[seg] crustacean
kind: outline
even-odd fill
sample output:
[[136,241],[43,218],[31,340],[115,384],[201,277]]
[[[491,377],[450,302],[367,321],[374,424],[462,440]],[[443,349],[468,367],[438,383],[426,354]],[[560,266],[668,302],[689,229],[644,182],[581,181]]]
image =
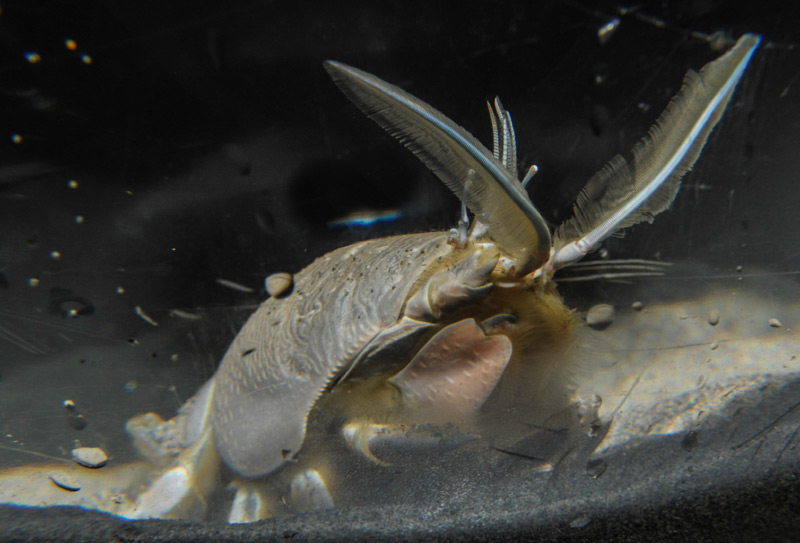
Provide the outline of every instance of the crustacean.
[[[631,162],[617,156],[588,182],[575,204],[575,215],[553,233],[524,190],[535,168],[518,181],[515,137],[511,118],[498,99],[488,107],[494,132],[494,152],[429,105],[370,74],[331,60],[324,66],[337,84],[358,107],[420,158],[465,204],[461,222],[453,231],[411,234],[362,242],[329,252],[292,277],[281,275],[267,283],[272,296],[260,305],[233,341],[214,376],[169,422],[151,413],[132,419],[127,426],[146,462],[112,468],[124,483],[92,493],[90,477],[47,466],[0,473],[1,502],[28,503],[9,487],[35,469],[51,476],[50,493],[74,496],[70,499],[40,496],[40,502],[82,505],[131,518],[203,518],[208,500],[219,484],[221,462],[234,474],[237,491],[229,521],[255,520],[265,515],[255,480],[273,474],[303,454],[309,416],[325,397],[339,394],[362,400],[348,400],[343,437],[351,446],[376,462],[383,462],[370,448],[376,436],[403,435],[429,424],[469,424],[493,392],[503,373],[541,347],[567,339],[574,319],[550,280],[555,271],[580,259],[610,235],[667,209],[676,195],[682,175],[691,168],[760,41],[757,36],[744,35],[727,54],[685,77],[684,85],[646,137],[633,149]],[[332,500],[318,473],[307,468],[292,479],[290,497],[297,509],[331,506]],[[71,475],[79,478],[72,489],[64,480]],[[470,227],[466,208],[475,215]]]

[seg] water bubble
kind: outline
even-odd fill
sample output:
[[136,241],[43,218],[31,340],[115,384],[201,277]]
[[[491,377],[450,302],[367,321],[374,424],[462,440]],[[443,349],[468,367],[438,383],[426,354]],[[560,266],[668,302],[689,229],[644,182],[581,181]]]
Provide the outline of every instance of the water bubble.
[[615,317],[615,311],[613,306],[608,304],[599,304],[590,308],[586,316],[586,321],[589,326],[595,329],[600,330],[604,329],[612,323]]
[[692,430],[687,433],[681,441],[681,445],[684,450],[689,451],[693,450],[698,444],[698,435],[696,431]]
[[81,316],[88,316],[94,314],[95,309],[87,300],[77,297],[71,297],[57,300],[51,303],[51,310],[55,313],[61,314],[63,317],[74,318]]
[[63,405],[67,412],[67,421],[71,428],[79,431],[85,429],[89,422],[86,419],[76,408],[74,401],[70,400],[64,400]]
[[607,468],[607,464],[604,460],[600,459],[591,460],[587,463],[586,468],[586,474],[592,478],[599,478],[605,472]]

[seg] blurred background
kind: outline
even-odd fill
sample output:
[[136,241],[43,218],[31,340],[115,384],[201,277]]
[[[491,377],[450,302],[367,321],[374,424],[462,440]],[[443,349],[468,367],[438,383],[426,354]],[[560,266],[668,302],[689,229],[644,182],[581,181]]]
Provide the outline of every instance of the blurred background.
[[[129,417],[152,409],[167,418],[207,380],[240,326],[265,296],[263,278],[274,272],[295,272],[329,250],[367,238],[453,227],[460,203],[414,157],[361,114],[339,93],[321,66],[324,59],[336,59],[371,72],[434,105],[489,146],[492,140],[484,101],[498,95],[514,117],[520,162],[540,166],[528,192],[545,217],[556,225],[570,216],[572,202],[585,181],[615,154],[627,152],[647,130],[678,89],[687,68],[700,69],[745,32],[760,33],[764,39],[714,134],[670,211],[605,245],[606,257],[655,259],[692,267],[694,280],[654,286],[661,298],[675,295],[676,284],[690,294],[742,276],[768,300],[794,299],[800,268],[800,193],[795,185],[800,162],[800,53],[797,46],[798,8],[788,3],[662,2],[623,6],[613,2],[542,1],[538,2],[170,2],[28,1],[0,2],[0,467],[39,461],[32,453],[63,457],[77,442],[103,447],[116,462],[135,458],[123,425]],[[569,306],[584,309],[629,287],[598,283],[563,288]],[[64,520],[41,512],[39,517],[16,517],[20,533],[33,533]],[[656,509],[641,513],[643,524],[660,515]],[[760,507],[773,510],[768,490]],[[71,399],[79,415],[62,406]],[[376,221],[355,221],[362,212]]]

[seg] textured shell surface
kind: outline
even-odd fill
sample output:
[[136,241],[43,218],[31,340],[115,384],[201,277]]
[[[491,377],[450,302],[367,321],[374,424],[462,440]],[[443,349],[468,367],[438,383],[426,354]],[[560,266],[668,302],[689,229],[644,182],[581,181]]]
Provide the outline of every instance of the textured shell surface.
[[357,354],[383,331],[397,323],[409,294],[418,282],[450,260],[454,252],[445,232],[432,232],[369,240],[335,250],[319,258],[295,275],[294,291],[283,299],[269,298],[253,313],[229,348],[215,376],[213,428],[218,449],[227,465],[242,475],[253,477],[267,474],[281,466],[295,455],[302,445],[308,413],[332,378],[346,370]]

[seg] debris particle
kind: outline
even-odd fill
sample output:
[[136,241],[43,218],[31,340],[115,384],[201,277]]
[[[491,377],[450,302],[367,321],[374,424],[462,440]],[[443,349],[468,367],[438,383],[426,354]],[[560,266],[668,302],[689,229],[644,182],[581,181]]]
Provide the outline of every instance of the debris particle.
[[117,294],[121,294],[125,293],[125,289],[121,286],[117,286],[119,287],[116,287],[116,292]]
[[578,516],[569,523],[569,527],[574,529],[578,529],[586,527],[591,521],[591,517],[586,514]]
[[246,286],[223,278],[217,278],[216,282],[221,285],[241,292],[250,293],[254,292],[252,288]]
[[291,274],[281,272],[275,273],[269,276],[265,280],[265,287],[268,294],[272,297],[277,297],[287,292],[293,286],[293,279]]
[[84,221],[84,217],[80,215],[76,216],[75,215],[74,222],[77,224],[82,224]]
[[586,316],[586,321],[589,326],[595,329],[601,330],[607,327],[613,322],[615,315],[615,310],[613,306],[608,304],[599,304],[590,308]]
[[106,453],[102,449],[95,447],[81,447],[72,450],[71,453],[73,459],[80,465],[90,468],[99,468],[106,465],[108,458]]
[[720,314],[719,310],[715,309],[713,309],[709,311],[708,318],[708,323],[712,326],[716,326],[720,321]]
[[736,268],[736,272],[742,272],[743,268],[741,265],[738,265]]
[[174,353],[170,356],[170,360],[173,362],[177,362],[179,358],[179,354],[178,353]]
[[631,307],[635,310],[638,311],[640,311],[643,307],[643,303],[640,301],[636,301],[634,302],[633,302]]
[[59,251],[55,250],[50,252],[50,257],[55,260],[57,260],[61,258],[61,254]]
[[135,380],[131,380],[124,385],[124,390],[129,393],[135,391],[138,387],[138,382]]
[[31,287],[35,287],[39,285],[40,284],[40,280],[37,278],[29,278],[28,281],[29,286]]
[[62,473],[50,473],[49,478],[53,484],[62,489],[71,492],[75,492],[81,489],[80,485],[76,479],[70,475]]
[[141,306],[135,306],[135,313],[149,324],[153,326],[158,326],[158,322],[157,322],[144,312]]
[[612,36],[620,25],[620,18],[615,18],[610,21],[598,29],[597,34],[599,42],[602,44],[606,43]]
[[776,318],[770,318],[768,322],[769,326],[776,328],[780,328],[783,324]]
[[385,210],[373,210],[357,211],[336,219],[327,223],[328,228],[354,226],[368,226],[378,223],[392,221],[400,218],[402,214],[399,210],[387,209]]
[[79,185],[79,183],[75,180],[68,180],[68,187],[71,189],[77,189]]
[[719,343],[718,342],[714,342],[711,346],[711,350],[715,350],[719,347]]
[[204,317],[195,313],[179,309],[172,309],[169,311],[170,316],[182,318],[188,320],[200,320]]

